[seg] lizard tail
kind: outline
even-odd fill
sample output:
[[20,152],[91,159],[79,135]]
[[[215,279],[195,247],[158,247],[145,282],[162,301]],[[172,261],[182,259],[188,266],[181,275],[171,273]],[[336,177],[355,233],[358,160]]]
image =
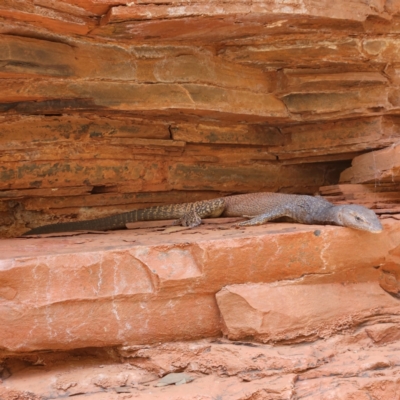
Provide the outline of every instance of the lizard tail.
[[93,230],[95,231],[121,229],[125,228],[126,223],[138,221],[137,216],[137,210],[107,217],[89,220],[51,224],[35,228],[23,234],[23,236],[30,235],[53,233],[57,233],[81,230]]
[[98,231],[124,229],[127,223],[142,221],[150,221],[168,219],[182,219],[183,216],[187,217],[179,222],[185,226],[197,226],[203,217],[220,216],[225,206],[224,199],[220,198],[208,201],[200,201],[192,203],[188,203],[156,206],[142,209],[133,210],[129,212],[114,215],[107,217],[83,221],[60,223],[45,225],[31,230],[23,234],[22,236],[51,233],[57,233],[81,230],[91,230]]
[[181,213],[173,213],[172,206],[156,206],[143,209],[133,210],[129,212],[96,219],[81,221],[70,222],[51,224],[35,228],[23,234],[23,236],[41,234],[67,232],[81,230],[87,230],[100,231],[109,230],[124,229],[128,223],[140,221],[150,221],[164,218],[167,219],[173,219],[181,217]]

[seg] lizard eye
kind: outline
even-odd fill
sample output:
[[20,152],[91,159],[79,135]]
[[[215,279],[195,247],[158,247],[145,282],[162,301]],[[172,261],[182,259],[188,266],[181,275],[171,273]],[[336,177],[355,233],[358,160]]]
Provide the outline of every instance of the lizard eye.
[[360,216],[355,216],[356,221],[362,221],[362,218],[358,217]]

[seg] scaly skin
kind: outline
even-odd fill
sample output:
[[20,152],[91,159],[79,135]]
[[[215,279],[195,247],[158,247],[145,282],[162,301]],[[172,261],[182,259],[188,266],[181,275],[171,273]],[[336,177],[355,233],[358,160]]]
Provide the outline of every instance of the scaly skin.
[[196,202],[152,207],[133,211],[108,217],[90,220],[47,225],[30,230],[23,235],[28,235],[63,232],[81,230],[103,230],[124,229],[127,223],[139,221],[147,221],[169,219],[177,219],[176,223],[183,226],[194,227],[200,225],[202,218],[206,218],[223,216],[230,217],[249,217],[249,220],[238,224],[240,226],[259,225],[275,219],[283,217],[304,224],[319,224],[324,225],[329,224],[343,226],[375,233],[382,232],[382,225],[374,212],[362,206],[356,205],[344,205],[336,206],[320,197],[274,193],[250,193]]
[[383,228],[376,214],[371,210],[365,207],[358,205],[342,205],[336,206],[322,198],[305,195],[300,195],[273,193],[252,193],[243,195],[231,196],[225,198],[225,209],[222,215],[228,217],[241,216],[252,217],[249,221],[241,222],[239,226],[254,225],[259,225],[278,218],[285,218],[297,222],[305,224],[334,225],[344,226],[373,233],[377,233],[381,232]]

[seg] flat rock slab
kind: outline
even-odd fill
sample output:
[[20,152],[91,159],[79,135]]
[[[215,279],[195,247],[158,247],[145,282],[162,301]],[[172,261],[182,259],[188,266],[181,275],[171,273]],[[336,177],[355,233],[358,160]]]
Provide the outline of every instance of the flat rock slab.
[[224,323],[224,333],[229,339],[238,340],[250,337],[262,342],[297,342],[310,341],[331,336],[334,333],[353,328],[379,314],[381,320],[388,322],[399,319],[400,313],[400,302],[384,291],[377,282],[370,282],[350,284],[337,283],[325,284],[282,284],[278,282],[270,284],[254,284],[234,285],[223,288],[216,296]]
[[[380,271],[374,268],[384,263],[388,253],[400,244],[399,221],[385,218],[383,234],[372,234],[341,227],[272,223],[263,226],[234,229],[231,224],[201,226],[195,229],[173,232],[157,228],[129,231],[117,231],[104,234],[86,234],[56,237],[8,239],[0,241],[0,347],[7,351],[23,352],[37,350],[152,343],[173,340],[187,340],[221,335],[222,329],[220,313],[214,295],[227,285],[250,283],[268,283],[285,280],[301,282],[306,275],[309,283],[362,282],[379,281]],[[313,300],[320,303],[321,299],[316,293]]]

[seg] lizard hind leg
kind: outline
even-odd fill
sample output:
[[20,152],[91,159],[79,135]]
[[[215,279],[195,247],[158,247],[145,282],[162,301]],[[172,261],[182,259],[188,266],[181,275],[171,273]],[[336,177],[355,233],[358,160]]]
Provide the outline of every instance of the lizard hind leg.
[[221,215],[225,208],[225,202],[223,198],[217,198],[217,199],[201,201],[190,204],[190,208],[186,210],[184,214],[176,221],[175,220],[175,225],[180,225],[192,228],[200,225],[203,218],[217,217]]
[[199,226],[201,223],[201,218],[195,210],[191,210],[178,219],[174,222],[174,225],[180,225],[185,227],[189,227],[191,228]]

